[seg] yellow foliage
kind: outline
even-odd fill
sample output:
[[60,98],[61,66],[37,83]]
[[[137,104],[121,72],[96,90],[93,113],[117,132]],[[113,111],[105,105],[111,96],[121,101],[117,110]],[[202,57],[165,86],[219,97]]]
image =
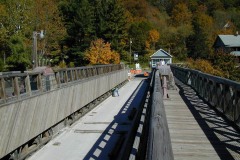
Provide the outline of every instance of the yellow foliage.
[[192,17],[192,14],[190,10],[188,8],[187,4],[183,3],[178,3],[180,4],[177,4],[174,8],[172,12],[172,22],[174,25],[175,26],[184,25],[182,24],[189,25],[191,24]]
[[60,61],[59,65],[57,65],[61,68],[67,68],[67,66],[65,62],[64,61]]
[[148,40],[145,42],[145,46],[148,51],[150,48],[150,42]]
[[151,49],[151,48],[155,49],[155,43],[158,42],[159,38],[160,38],[160,34],[159,33],[156,29],[153,29],[149,31],[148,39],[146,40],[145,45],[146,49]]
[[155,43],[159,40],[160,36],[158,31],[155,29],[153,29],[149,31],[149,40],[154,43]]
[[91,64],[108,64],[112,63],[116,64],[120,63],[120,57],[118,53],[114,51],[111,51],[111,44],[107,42],[108,43],[104,43],[103,39],[98,39],[96,40],[91,42],[91,44],[90,48],[86,51],[85,55],[85,59],[87,59],[90,63]]
[[187,62],[188,67],[193,69],[201,71],[205,73],[211,74],[217,76],[224,77],[224,73],[220,70],[219,69],[215,69],[212,65],[208,60],[198,59],[195,61],[192,59],[188,59]]

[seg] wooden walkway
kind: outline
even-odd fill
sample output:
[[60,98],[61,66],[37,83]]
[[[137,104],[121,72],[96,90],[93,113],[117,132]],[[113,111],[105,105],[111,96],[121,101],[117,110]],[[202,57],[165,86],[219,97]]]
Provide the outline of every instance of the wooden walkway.
[[178,85],[178,90],[169,90],[168,93],[170,98],[164,100],[164,105],[168,123],[173,151],[174,157],[175,160],[220,160],[240,160],[240,133],[232,127],[228,125],[226,121],[222,118],[212,109],[198,97],[195,91],[188,86],[183,84],[177,80],[175,81]]

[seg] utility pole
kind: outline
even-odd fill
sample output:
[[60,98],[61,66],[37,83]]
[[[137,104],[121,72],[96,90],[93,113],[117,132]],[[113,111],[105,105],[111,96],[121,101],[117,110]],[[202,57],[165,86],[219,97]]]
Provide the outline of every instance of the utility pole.
[[131,55],[131,50],[132,38],[130,38],[130,65],[131,63],[131,57],[132,53]]

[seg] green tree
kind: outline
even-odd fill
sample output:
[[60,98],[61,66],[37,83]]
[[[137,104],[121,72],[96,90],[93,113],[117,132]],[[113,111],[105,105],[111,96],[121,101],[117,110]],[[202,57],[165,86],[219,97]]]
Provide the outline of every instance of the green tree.
[[239,0],[221,0],[223,4],[226,9],[229,8],[233,8],[240,5],[240,4]]
[[[45,35],[44,40],[38,41],[38,50],[39,56],[47,56],[54,52],[61,53],[59,42],[65,36],[64,32],[64,27],[59,13],[57,8],[58,0],[50,0],[52,1],[44,0],[2,0],[0,3],[0,7],[1,11],[0,15],[0,22],[1,26],[0,29],[1,37],[0,35],[1,49],[1,54],[5,55],[8,59],[7,63],[12,63],[8,64],[13,68],[17,68],[12,65],[19,63],[11,62],[17,59],[13,57],[13,51],[14,45],[17,45],[21,42],[24,47],[24,52],[29,55],[32,51],[32,45],[33,31],[41,32],[39,30],[44,30]],[[22,56],[25,58],[29,58],[25,61],[31,61],[31,56],[25,56],[25,54],[20,54],[17,56]],[[18,41],[19,43],[13,43],[12,39],[19,39]]]
[[69,57],[68,61],[74,62],[76,67],[86,63],[84,60],[84,52],[90,45],[91,40],[95,38],[96,36],[94,22],[95,21],[94,14],[94,8],[88,0],[74,0],[70,2],[68,1],[62,0],[59,6],[63,16],[64,16],[64,20],[66,25],[68,35],[64,42],[64,45],[68,46],[70,48],[67,53]]
[[8,54],[8,38],[7,33],[6,24],[5,24],[7,20],[7,12],[6,7],[5,5],[0,3],[0,71],[3,71],[4,69],[6,55]]
[[212,16],[214,12],[214,11],[219,10],[224,10],[223,3],[222,4],[221,0],[208,0],[205,2],[207,7],[208,13]]
[[118,0],[102,0],[100,1],[96,1],[94,5],[95,7],[96,22],[95,20],[96,28],[96,33],[97,37],[104,39],[106,41],[110,42],[113,49],[117,51],[122,51],[126,44],[127,34],[127,23],[125,13],[123,7]]
[[32,12],[33,0],[26,1],[24,0],[3,0],[2,3],[5,7],[7,15],[6,18],[6,20],[8,20],[3,23],[6,28],[8,32],[8,35],[9,37],[15,34],[19,34],[20,33],[24,35],[28,31],[32,29],[32,23],[33,23],[32,19],[33,15]]
[[206,10],[206,6],[199,6],[198,11],[195,13],[193,21],[194,29],[194,35],[192,36],[191,37],[188,42],[190,45],[188,46],[190,50],[190,56],[196,59],[197,58],[209,58],[209,57],[212,53],[212,47],[214,40],[212,37],[213,33],[214,33],[213,28],[213,18],[207,14],[206,15],[207,8]]
[[146,41],[148,40],[149,32],[152,28],[151,24],[147,22],[136,22],[131,25],[129,29],[129,35],[131,39],[132,37],[132,51],[135,51],[139,53],[139,55],[143,55],[145,52]]
[[32,0],[27,1],[23,0],[18,0],[20,1],[14,0],[4,0],[0,2],[1,10],[1,16],[0,20],[1,28],[0,30],[1,34],[0,38],[1,43],[0,48],[1,46],[1,53],[3,56],[3,62],[7,62],[4,64],[9,67],[6,67],[11,70],[21,70],[26,69],[27,65],[29,65],[30,59],[31,56],[29,55],[31,50],[27,40],[26,37],[31,36],[28,34],[31,29],[31,22],[32,14],[31,9],[33,2]]
[[7,62],[9,70],[18,70],[22,71],[26,70],[29,65],[31,64],[30,61],[30,55],[31,54],[27,53],[25,44],[24,42],[25,38],[18,35],[14,35],[10,38],[9,43],[10,50],[11,52],[9,57],[7,57]]
[[238,31],[240,28],[240,10],[236,8],[232,8],[232,9],[227,10],[227,14],[231,17],[229,19],[232,23],[233,21],[233,23],[237,28]]

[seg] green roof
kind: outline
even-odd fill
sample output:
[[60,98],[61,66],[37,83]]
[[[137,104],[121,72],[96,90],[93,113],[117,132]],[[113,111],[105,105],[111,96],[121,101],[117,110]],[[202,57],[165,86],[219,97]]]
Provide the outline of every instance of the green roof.
[[154,53],[154,54],[149,57],[153,58],[171,58],[172,56],[168,53],[162,49],[159,49],[159,50]]
[[240,35],[219,35],[219,37],[222,41],[226,47],[240,47]]

